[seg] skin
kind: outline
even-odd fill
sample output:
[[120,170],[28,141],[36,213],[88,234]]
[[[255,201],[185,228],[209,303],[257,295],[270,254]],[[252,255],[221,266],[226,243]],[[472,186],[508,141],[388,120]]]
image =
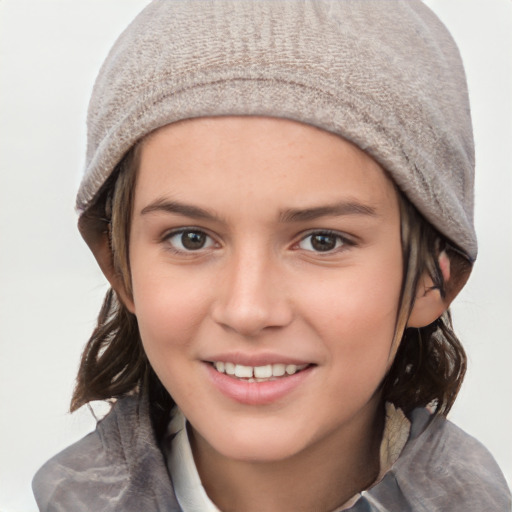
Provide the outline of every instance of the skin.
[[[227,117],[180,122],[158,130],[142,144],[130,236],[132,295],[121,294],[127,307],[136,315],[145,350],[156,373],[190,422],[190,439],[200,476],[210,498],[224,511],[332,510],[372,483],[379,471],[378,450],[384,421],[379,386],[397,353],[393,341],[402,276],[402,257],[398,200],[393,183],[373,159],[344,139],[312,127],[283,119]],[[283,396],[266,404],[244,404],[222,393],[212,381],[211,360],[247,361],[296,359],[310,365],[305,378]],[[431,323],[445,308],[437,293],[421,293],[411,316],[412,325]],[[189,251],[183,244],[182,231],[206,234],[204,246]],[[322,235],[326,250],[320,251],[312,235]]]

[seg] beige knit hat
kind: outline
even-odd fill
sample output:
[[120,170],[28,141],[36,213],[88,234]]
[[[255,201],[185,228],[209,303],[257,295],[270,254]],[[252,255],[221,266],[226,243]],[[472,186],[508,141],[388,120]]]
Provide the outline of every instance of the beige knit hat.
[[88,141],[86,169],[77,197],[77,208],[82,213],[93,203],[99,190],[129,148],[137,141],[156,128],[186,118],[227,115],[256,115],[282,117],[307,123],[340,135],[356,144],[386,168],[400,188],[426,219],[473,260],[478,252],[473,222],[474,149],[466,80],[459,52],[451,36],[436,16],[420,0],[155,0],[139,15],[118,39],[102,67],[94,88],[88,112]]

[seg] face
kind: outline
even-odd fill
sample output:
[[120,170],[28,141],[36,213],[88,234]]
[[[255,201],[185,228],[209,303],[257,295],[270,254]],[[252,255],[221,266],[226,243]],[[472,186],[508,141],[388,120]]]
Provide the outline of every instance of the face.
[[185,121],[159,129],[142,145],[130,237],[130,257],[134,300],[127,305],[137,317],[144,347],[152,367],[192,425],[193,433],[217,453],[236,460],[269,461],[284,459],[321,445],[328,446],[374,419],[380,399],[377,389],[394,357],[393,338],[402,277],[402,261],[398,199],[393,184],[378,164],[352,144],[332,134],[288,120],[228,117]]

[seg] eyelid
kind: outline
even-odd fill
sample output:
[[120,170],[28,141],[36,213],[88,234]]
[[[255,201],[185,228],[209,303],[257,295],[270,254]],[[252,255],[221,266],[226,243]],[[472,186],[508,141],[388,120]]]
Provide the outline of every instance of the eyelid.
[[[181,226],[176,228],[168,230],[161,236],[159,241],[166,245],[166,249],[178,254],[189,255],[198,255],[206,251],[216,247],[221,247],[215,236],[210,233],[207,229],[195,226]],[[357,241],[353,237],[342,232],[331,229],[314,228],[316,229],[310,229],[298,235],[298,240],[292,244],[292,249],[297,250],[301,250],[319,255],[323,254],[327,256],[346,250],[351,247],[357,245]],[[195,250],[194,249],[180,248],[169,242],[171,238],[182,234],[188,231],[201,233],[205,235],[209,240],[206,247],[202,247]],[[325,251],[316,251],[312,249],[302,249],[298,245],[312,235],[318,235],[331,236],[341,241],[341,246]]]
[[[293,244],[293,248],[320,255],[330,255],[347,249],[356,245],[356,241],[345,233],[330,229],[323,229],[320,228],[316,229],[311,229],[300,234],[299,240]],[[335,237],[342,242],[341,246],[327,251],[318,251],[306,249],[302,249],[298,247],[301,242],[314,235],[322,235]]]
[[[211,235],[206,229],[193,226],[184,226],[166,231],[161,238],[160,241],[167,246],[166,248],[176,254],[189,255],[197,255],[214,247],[219,245],[214,236]],[[210,241],[209,245],[195,250],[175,247],[170,241],[170,239],[176,236],[181,235],[186,232],[195,232],[204,234]]]

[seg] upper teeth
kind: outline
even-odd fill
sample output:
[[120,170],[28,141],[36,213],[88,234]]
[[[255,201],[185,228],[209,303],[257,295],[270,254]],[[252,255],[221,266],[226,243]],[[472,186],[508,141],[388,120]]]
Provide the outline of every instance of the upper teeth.
[[254,367],[231,363],[232,362],[214,362],[213,364],[217,371],[223,373],[241,378],[250,378],[265,379],[273,377],[280,377],[286,374],[291,375],[305,368],[307,364],[300,365],[290,364],[282,364],[280,363]]

